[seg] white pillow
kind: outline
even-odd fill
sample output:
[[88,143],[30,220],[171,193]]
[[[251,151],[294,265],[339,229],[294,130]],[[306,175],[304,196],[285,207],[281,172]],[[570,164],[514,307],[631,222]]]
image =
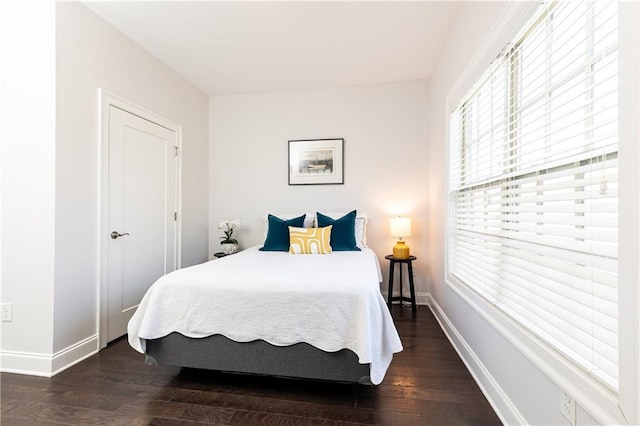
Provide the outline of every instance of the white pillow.
[[358,247],[362,249],[367,247],[367,239],[366,230],[368,218],[366,214],[357,214],[355,224],[355,231],[356,243]]
[[315,226],[315,212],[311,213],[306,213],[301,213],[290,214],[290,213],[285,214],[269,213],[264,216],[264,238],[266,239],[268,232],[268,215],[270,214],[279,218],[283,220],[289,220],[298,217],[302,216],[304,214],[306,215],[304,220],[303,227],[306,228],[311,228]]
[[[368,217],[365,213],[356,212],[355,229],[355,235],[356,245],[359,249],[367,248],[366,225],[367,225]],[[334,219],[338,219],[350,212],[324,212],[320,211],[323,215],[328,216]],[[317,226],[317,222],[315,220],[315,213],[314,216],[314,225],[312,226]],[[305,220],[305,228],[306,226],[306,217]],[[301,215],[293,216],[291,217],[296,217]]]

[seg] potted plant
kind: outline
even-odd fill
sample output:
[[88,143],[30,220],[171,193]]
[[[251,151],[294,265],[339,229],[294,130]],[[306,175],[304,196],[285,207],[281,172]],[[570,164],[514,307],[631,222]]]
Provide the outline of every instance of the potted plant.
[[234,253],[238,250],[238,242],[233,236],[234,230],[242,225],[241,221],[237,220],[225,220],[219,223],[218,229],[221,229],[225,235],[219,239],[221,239],[222,252],[228,255]]

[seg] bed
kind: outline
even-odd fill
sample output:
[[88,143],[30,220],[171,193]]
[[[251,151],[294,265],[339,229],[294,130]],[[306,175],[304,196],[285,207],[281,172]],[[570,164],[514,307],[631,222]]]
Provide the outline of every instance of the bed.
[[293,255],[287,252],[264,252],[255,246],[236,254],[173,272],[161,278],[148,290],[127,327],[130,346],[145,355],[147,362],[243,373],[370,384],[381,383],[394,354],[402,350],[400,339],[379,288],[381,277],[379,262],[374,252],[368,248],[357,251],[334,252],[329,255]]

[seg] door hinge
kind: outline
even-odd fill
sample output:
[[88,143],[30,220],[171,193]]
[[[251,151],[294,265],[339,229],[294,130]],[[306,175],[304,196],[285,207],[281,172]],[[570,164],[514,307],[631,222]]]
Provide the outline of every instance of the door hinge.
[[174,221],[177,221],[177,212],[174,212]]
[[177,146],[173,147],[175,148],[175,157],[178,157],[179,153],[179,147]]

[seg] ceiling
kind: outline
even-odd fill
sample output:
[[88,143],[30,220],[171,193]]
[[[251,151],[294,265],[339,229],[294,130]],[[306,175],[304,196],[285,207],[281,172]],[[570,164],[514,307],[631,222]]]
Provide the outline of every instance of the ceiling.
[[461,4],[453,1],[431,2],[313,2],[309,1],[287,2],[253,2],[231,1],[223,2],[149,1],[137,2],[84,2],[91,9],[208,95],[217,95],[319,88],[428,78],[438,58]]

